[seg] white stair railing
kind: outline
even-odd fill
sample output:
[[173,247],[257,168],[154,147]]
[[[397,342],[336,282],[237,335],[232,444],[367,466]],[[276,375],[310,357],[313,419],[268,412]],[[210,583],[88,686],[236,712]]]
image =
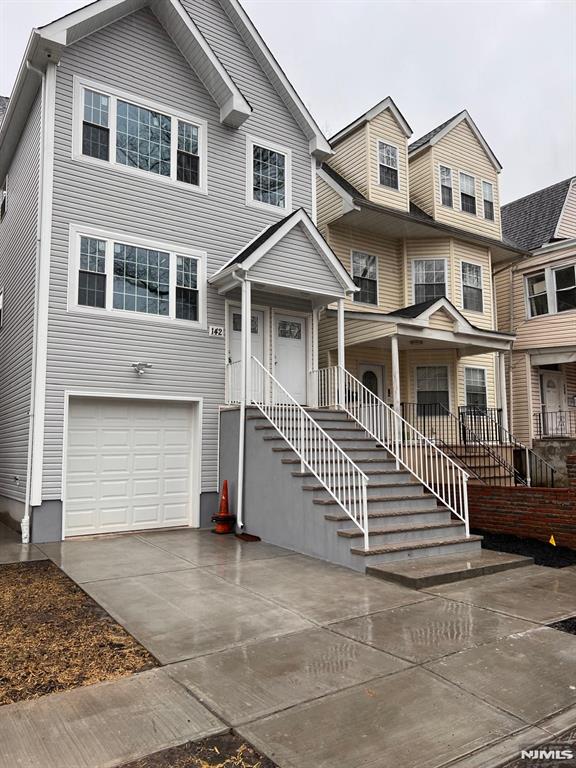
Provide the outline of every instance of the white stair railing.
[[364,549],[368,549],[368,529],[367,496],[368,477],[347,455],[329,435],[256,358],[252,356],[251,376],[252,402],[276,429],[301,460],[301,470],[311,472],[340,507],[352,520],[364,534]]
[[398,413],[368,389],[345,369],[338,365],[313,372],[316,383],[319,407],[340,407],[347,413],[368,433],[387,449],[397,462],[405,467],[416,479],[436,496],[450,511],[465,523],[466,536],[470,536],[469,529],[467,483],[469,475],[434,443],[407,421]]
[[241,402],[242,390],[241,384],[242,380],[242,365],[241,361],[235,361],[237,362],[227,363],[225,370],[225,402],[228,404],[236,404]]

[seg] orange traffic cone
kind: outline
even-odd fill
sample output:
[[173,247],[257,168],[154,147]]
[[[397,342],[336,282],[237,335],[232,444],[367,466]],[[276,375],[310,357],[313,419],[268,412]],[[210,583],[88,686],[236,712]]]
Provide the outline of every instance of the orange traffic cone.
[[229,513],[228,496],[228,485],[227,480],[224,479],[220,499],[219,511],[216,515],[212,516],[212,522],[216,523],[215,527],[212,532],[218,534],[229,534],[234,533],[236,518],[236,516]]

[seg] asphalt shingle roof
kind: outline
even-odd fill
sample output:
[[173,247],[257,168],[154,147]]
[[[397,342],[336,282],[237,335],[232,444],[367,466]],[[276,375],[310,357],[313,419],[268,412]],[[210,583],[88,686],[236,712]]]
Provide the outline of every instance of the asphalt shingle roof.
[[290,219],[301,209],[296,209],[295,211],[266,228],[252,241],[232,259],[225,265],[225,269],[234,264],[242,263],[264,243]]
[[420,138],[416,140],[409,145],[409,151],[411,152],[418,149],[428,143],[434,136],[440,132],[450,123],[463,112],[461,111],[456,114]]
[[4,118],[4,116],[8,108],[9,101],[9,97],[1,96],[0,97],[0,126]]
[[570,178],[509,203],[501,208],[502,231],[505,237],[526,250],[534,250],[552,241],[558,222],[572,179]]

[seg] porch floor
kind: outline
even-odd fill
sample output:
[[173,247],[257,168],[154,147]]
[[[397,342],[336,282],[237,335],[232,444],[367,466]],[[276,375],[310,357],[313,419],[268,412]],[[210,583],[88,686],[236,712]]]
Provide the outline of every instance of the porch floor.
[[57,564],[163,663],[163,667],[116,682],[99,684],[0,708],[0,740],[10,765],[92,768],[112,765],[232,727],[282,768],[328,768],[358,765],[401,765],[405,768],[452,766],[467,768],[494,766],[576,725],[576,637],[545,626],[576,613],[576,567],[554,570],[534,565],[418,591],[267,545],[214,536],[206,531],[182,530],[40,545],[36,548]]

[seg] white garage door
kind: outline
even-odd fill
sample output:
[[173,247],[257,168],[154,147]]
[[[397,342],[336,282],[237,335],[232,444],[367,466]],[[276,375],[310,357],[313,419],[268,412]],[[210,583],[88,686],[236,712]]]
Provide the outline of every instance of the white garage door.
[[69,406],[66,472],[65,536],[136,530],[186,525],[190,525],[193,496],[199,492],[192,484],[193,406],[179,403],[140,400],[71,398]]

